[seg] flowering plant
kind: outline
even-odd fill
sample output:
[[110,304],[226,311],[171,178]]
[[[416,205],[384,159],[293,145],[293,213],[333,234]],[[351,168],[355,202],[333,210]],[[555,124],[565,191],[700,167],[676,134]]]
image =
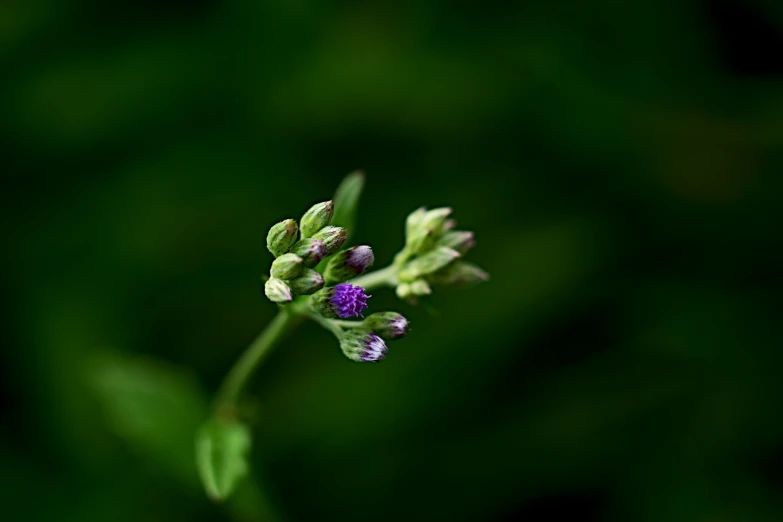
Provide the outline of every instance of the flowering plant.
[[456,231],[450,208],[427,209],[423,207],[411,213],[405,222],[406,243],[388,267],[368,273],[375,260],[371,247],[363,245],[342,249],[349,236],[364,181],[363,173],[355,172],[346,177],[337,190],[334,199],[313,205],[299,221],[287,219],[272,226],[267,235],[267,247],[274,257],[264,287],[266,297],[280,307],[279,313],[240,357],[226,376],[215,398],[213,415],[200,428],[196,437],[196,460],[200,476],[208,495],[215,500],[224,500],[247,472],[246,456],[251,446],[250,430],[239,419],[237,405],[240,395],[250,376],[266,355],[288,332],[305,319],[314,320],[335,336],[344,355],[354,362],[379,362],[388,355],[387,342],[403,338],[409,330],[408,320],[401,314],[393,311],[377,312],[364,318],[361,313],[369,307],[367,291],[384,287],[394,287],[398,298],[414,304],[419,297],[430,294],[432,286],[450,286],[477,283],[488,279],[486,272],[461,258],[474,246],[473,232]]

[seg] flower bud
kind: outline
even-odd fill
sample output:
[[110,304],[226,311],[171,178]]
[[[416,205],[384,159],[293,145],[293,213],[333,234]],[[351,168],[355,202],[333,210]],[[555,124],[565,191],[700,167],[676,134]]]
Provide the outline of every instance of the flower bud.
[[287,252],[292,245],[296,242],[296,237],[298,230],[296,221],[292,219],[287,219],[272,226],[269,231],[267,237],[267,248],[276,258]]
[[300,276],[287,282],[295,295],[310,295],[324,287],[324,278],[317,272],[309,268],[305,268]]
[[474,233],[467,231],[448,231],[437,242],[437,246],[442,246],[451,248],[463,255],[468,252],[471,248],[475,246]]
[[312,236],[313,238],[323,240],[326,246],[326,255],[329,256],[339,251],[342,246],[345,242],[347,238],[347,232],[344,228],[331,226],[326,226]]
[[356,362],[377,362],[385,358],[388,351],[387,347],[383,340],[375,334],[367,330],[359,329],[355,329],[345,333],[340,342],[341,349],[348,358]]
[[288,253],[279,257],[273,261],[270,272],[272,277],[274,278],[286,280],[298,277],[302,270],[302,258],[292,253]]
[[267,298],[276,303],[286,303],[292,300],[291,288],[282,280],[274,278],[270,278],[266,282],[264,287]]
[[405,300],[409,300],[414,297],[411,288],[411,284],[404,282],[402,282],[396,286],[395,291],[396,295],[401,299]]
[[374,255],[371,248],[365,245],[361,245],[337,253],[330,258],[324,273],[324,277],[327,283],[331,284],[348,280],[366,271],[374,263]]
[[334,210],[334,205],[332,201],[326,201],[313,205],[304,215],[300,220],[301,238],[308,238],[313,236],[324,227],[328,225],[332,218]]
[[410,283],[410,290],[413,295],[417,296],[430,295],[432,292],[430,287],[428,283],[423,279],[418,279]]
[[410,238],[414,235],[418,229],[419,225],[426,214],[426,207],[420,207],[407,216],[406,221],[406,237],[408,242],[410,242]]
[[413,222],[410,233],[406,240],[406,246],[412,253],[419,254],[425,252],[432,248],[435,241],[441,236],[444,223],[452,211],[451,208],[445,207],[428,211],[421,215],[420,213],[421,209],[417,210],[414,214],[418,213]]
[[367,299],[372,296],[365,295],[362,287],[349,284],[340,284],[333,287],[324,288],[315,293],[311,300],[311,305],[314,311],[327,318],[339,318],[343,319],[360,315],[360,312],[367,307]]
[[467,285],[482,282],[489,280],[489,276],[485,271],[469,262],[462,261],[458,261],[428,275],[427,279],[431,284],[447,286],[454,286]]
[[381,337],[387,340],[392,340],[401,338],[405,336],[409,328],[409,324],[405,317],[396,312],[379,312],[370,315],[365,319],[363,324],[369,329],[377,334]]
[[460,257],[460,253],[451,248],[445,247],[437,247],[437,248],[408,262],[400,273],[399,278],[404,281],[412,281],[422,276],[435,272]]
[[324,241],[319,239],[310,238],[306,239],[303,239],[295,243],[290,249],[291,253],[295,254],[302,258],[303,266],[308,267],[315,267],[326,255],[326,245]]

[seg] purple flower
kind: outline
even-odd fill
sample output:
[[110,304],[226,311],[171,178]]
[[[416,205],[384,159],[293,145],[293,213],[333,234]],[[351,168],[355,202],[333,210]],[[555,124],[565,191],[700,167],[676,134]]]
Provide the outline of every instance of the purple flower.
[[321,315],[328,318],[341,318],[343,319],[360,315],[361,311],[367,307],[367,300],[370,296],[366,295],[362,287],[346,283],[323,289],[315,293],[311,301],[311,305],[314,310]]
[[341,340],[341,348],[346,356],[352,360],[358,362],[377,362],[385,358],[388,351],[387,345],[379,336],[369,331],[361,329],[347,331]]
[[330,300],[334,313],[341,318],[353,317],[359,315],[361,311],[367,308],[367,300],[370,296],[366,295],[362,287],[344,283],[334,287],[333,295]]

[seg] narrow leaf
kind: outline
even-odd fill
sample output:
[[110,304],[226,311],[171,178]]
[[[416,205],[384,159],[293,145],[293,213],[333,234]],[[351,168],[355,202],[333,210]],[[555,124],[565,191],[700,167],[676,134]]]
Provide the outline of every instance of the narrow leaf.
[[353,233],[354,223],[359,201],[364,185],[365,177],[363,172],[357,170],[347,175],[340,184],[337,189],[333,199],[335,207],[331,224],[334,226],[342,227],[348,230],[349,235]]
[[251,445],[251,439],[249,429],[244,425],[234,420],[218,419],[212,419],[203,424],[196,434],[196,462],[199,474],[208,496],[215,501],[221,501],[227,498],[233,491],[241,479],[246,475],[248,468],[246,458]]

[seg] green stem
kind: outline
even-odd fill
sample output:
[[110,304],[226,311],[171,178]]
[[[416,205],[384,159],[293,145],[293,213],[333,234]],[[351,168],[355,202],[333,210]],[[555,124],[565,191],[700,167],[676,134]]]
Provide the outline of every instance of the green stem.
[[363,287],[365,290],[369,290],[386,286],[396,286],[397,282],[396,277],[396,268],[393,264],[385,268],[361,275],[351,280],[350,283]]
[[336,321],[323,317],[316,313],[312,313],[307,316],[323,327],[333,333],[339,341],[342,337],[344,332],[338,325]]
[[245,351],[236,362],[224,379],[216,395],[215,404],[217,410],[222,410],[226,408],[233,409],[240,394],[250,376],[258,365],[277,343],[297,324],[303,319],[301,315],[290,313],[285,310],[281,309],[273,319]]
[[330,322],[344,328],[358,328],[363,326],[364,322],[363,321],[340,320],[335,319]]

